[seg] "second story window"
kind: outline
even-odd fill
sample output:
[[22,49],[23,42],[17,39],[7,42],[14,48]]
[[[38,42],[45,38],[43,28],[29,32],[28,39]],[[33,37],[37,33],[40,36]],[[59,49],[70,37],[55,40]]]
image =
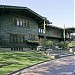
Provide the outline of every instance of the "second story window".
[[14,24],[21,27],[28,27],[29,25],[29,21],[24,19],[16,18],[14,20]]
[[40,30],[39,28],[39,33],[43,33],[43,30],[45,30],[41,28]]
[[20,18],[20,26],[23,26],[23,22]]
[[23,22],[23,27],[24,27],[26,23],[24,19]]
[[17,26],[19,26],[20,22],[18,18],[17,21]]

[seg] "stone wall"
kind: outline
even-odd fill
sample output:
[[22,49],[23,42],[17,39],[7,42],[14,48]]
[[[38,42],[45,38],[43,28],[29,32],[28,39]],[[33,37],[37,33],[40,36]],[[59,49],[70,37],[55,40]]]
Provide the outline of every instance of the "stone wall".
[[15,48],[11,49],[13,48],[0,48],[0,51],[30,51],[32,49],[28,48],[17,48],[19,49]]

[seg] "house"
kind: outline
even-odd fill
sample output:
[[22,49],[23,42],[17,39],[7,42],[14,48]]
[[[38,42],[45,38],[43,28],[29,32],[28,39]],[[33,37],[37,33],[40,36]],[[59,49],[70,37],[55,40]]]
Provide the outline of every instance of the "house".
[[46,30],[45,28],[46,33],[43,33],[44,29],[44,17],[33,11],[27,7],[12,6],[6,5],[0,5],[0,47],[10,48],[12,49],[16,49],[31,48],[35,48],[38,44],[38,42],[42,39],[44,39],[44,37],[50,40],[57,41],[63,41],[63,28],[56,27],[52,25],[49,24],[53,23],[49,21],[49,19],[48,21],[46,17],[45,22],[46,26],[45,24]]
[[[26,7],[12,6],[4,5],[0,5],[0,46],[3,47],[19,48],[33,47],[33,46],[35,47],[38,43],[38,26],[42,24],[43,24],[43,17],[30,9]],[[50,23],[47,19],[46,22],[47,23],[49,24]]]
[[43,32],[43,28],[44,30],[43,25],[39,27],[39,32],[38,37],[39,35],[39,40],[45,39],[44,38],[44,36],[47,40],[51,40],[57,42],[63,41],[63,28],[58,27],[48,24],[46,25],[45,34]]

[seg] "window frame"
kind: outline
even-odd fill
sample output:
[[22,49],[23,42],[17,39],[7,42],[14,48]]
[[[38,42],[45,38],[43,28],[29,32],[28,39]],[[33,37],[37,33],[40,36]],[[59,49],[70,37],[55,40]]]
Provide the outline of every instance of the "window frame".
[[14,24],[19,27],[29,27],[29,20],[20,18],[13,18]]
[[25,40],[25,36],[20,34],[10,34],[10,43],[23,44]]

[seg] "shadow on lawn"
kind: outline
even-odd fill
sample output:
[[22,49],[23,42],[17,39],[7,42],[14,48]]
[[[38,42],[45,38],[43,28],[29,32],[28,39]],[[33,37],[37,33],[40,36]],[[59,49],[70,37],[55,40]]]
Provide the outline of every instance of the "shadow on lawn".
[[18,65],[23,65],[17,62],[0,62],[0,68],[2,68],[6,66],[13,65],[11,64]]

